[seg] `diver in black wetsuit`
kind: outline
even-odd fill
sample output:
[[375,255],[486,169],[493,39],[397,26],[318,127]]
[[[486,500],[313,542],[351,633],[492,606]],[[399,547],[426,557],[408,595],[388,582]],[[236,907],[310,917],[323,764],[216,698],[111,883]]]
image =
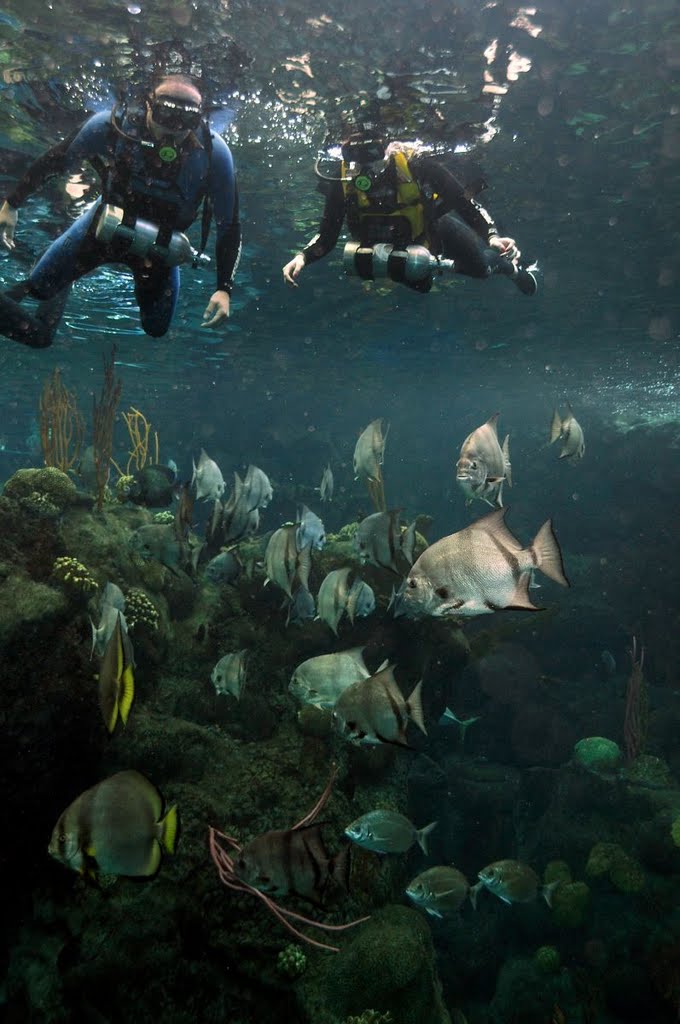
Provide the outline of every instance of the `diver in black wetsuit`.
[[[408,246],[423,246],[427,255],[453,260],[455,272],[480,278],[496,274],[508,276],[524,294],[533,295],[538,290],[535,276],[519,264],[521,254],[512,238],[500,236],[490,215],[474,198],[474,192],[484,187],[483,182],[471,193],[439,162],[425,155],[420,155],[395,142],[387,146],[381,137],[356,131],[342,143],[342,163],[339,178],[327,178],[326,201],[319,232],[283,269],[284,280],[294,287],[303,268],[321,258],[334,248],[345,220],[351,236],[361,248],[355,259],[365,259],[366,272],[359,275],[372,278],[370,254],[376,243],[385,243],[406,254]],[[434,266],[429,261],[422,277],[385,273],[418,291],[430,291]]]
[[[0,334],[35,348],[51,344],[73,281],[105,263],[124,263],[132,270],[143,329],[152,337],[164,336],[170,325],[179,293],[179,264],[199,257],[182,233],[195,221],[202,200],[203,210],[201,253],[206,242],[212,216],[216,226],[216,288],[207,305],[201,326],[215,328],[229,317],[230,296],[241,247],[237,184],[231,153],[223,139],[212,133],[203,118],[203,98],[196,86],[183,76],[165,76],[145,100],[145,110],[138,115],[115,109],[91,117],[73,135],[36,160],[0,208],[0,242],[13,250],[18,207],[52,175],[74,171],[88,160],[101,178],[102,195],[40,257],[26,280],[0,294]],[[27,295],[40,300],[36,314],[30,315],[18,303]]]

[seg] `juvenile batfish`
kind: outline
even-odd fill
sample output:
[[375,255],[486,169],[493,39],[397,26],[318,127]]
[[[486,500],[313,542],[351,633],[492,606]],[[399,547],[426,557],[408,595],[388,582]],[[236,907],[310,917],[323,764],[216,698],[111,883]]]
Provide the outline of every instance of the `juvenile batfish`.
[[354,547],[358,557],[362,564],[368,563],[398,573],[397,559],[402,556],[410,566],[413,561],[415,538],[415,521],[405,530],[401,530],[398,510],[377,512],[367,516],[360,523],[354,538]]
[[203,448],[197,464],[194,460],[191,484],[196,486],[196,495],[197,499],[215,500],[221,498],[226,486],[220,469],[216,462],[209,457]]
[[409,698],[405,700],[396,682],[393,672],[394,666],[389,665],[368,678],[350,685],[339,697],[334,707],[332,716],[334,728],[347,740],[358,745],[370,745],[389,743],[407,747],[406,732],[407,723],[410,718],[424,734],[426,734],[421,701],[422,680],[417,684]]
[[105,874],[144,877],[154,875],[160,866],[162,848],[173,854],[176,844],[179,824],[176,806],[172,806],[163,815],[163,800],[158,790],[146,777],[133,770],[126,770],[109,777],[81,794],[61,815],[52,833],[47,852],[66,866],[80,873],[94,874],[97,870]]
[[428,836],[436,827],[438,822],[433,822],[418,830],[407,817],[395,811],[378,809],[367,813],[354,821],[345,830],[345,835],[359,846],[377,853],[406,853],[416,840],[426,857],[429,853],[427,841]]
[[376,601],[374,592],[368,583],[356,577],[349,590],[346,605],[346,610],[351,623],[354,624],[354,618],[363,618],[373,613],[376,606]]
[[329,463],[323,471],[320,485],[318,489],[321,502],[329,502],[332,500],[334,491],[334,477]]
[[482,888],[486,888],[507,904],[534,901],[540,892],[548,905],[552,907],[552,891],[559,884],[559,880],[543,886],[536,872],[529,866],[519,861],[507,859],[490,864],[478,873],[478,881],[470,890],[471,903],[476,908],[477,895]]
[[574,416],[570,405],[567,401],[567,413],[562,419],[556,407],[553,413],[550,432],[550,444],[559,439],[564,443],[559,456],[560,459],[567,458],[581,459],[585,451],[585,444],[583,430]]
[[505,609],[537,610],[530,600],[528,590],[533,569],[538,568],[547,576],[564,586],[569,585],[564,573],[561,552],[549,519],[543,525],[527,549],[511,534],[504,522],[506,509],[498,509],[484,516],[463,530],[437,541],[423,552],[415,562],[399,593],[397,612],[408,615],[453,616],[467,617]]
[[118,610],[116,623],[100,662],[98,686],[100,711],[105,725],[109,733],[113,732],[119,717],[126,724],[134,696],[134,678],[133,667],[134,663],[131,640],[122,627],[122,613]]
[[497,430],[498,412],[485,423],[469,434],[461,447],[460,454],[456,467],[456,478],[466,496],[468,504],[477,498],[502,508],[502,491],[505,480],[510,487],[512,483],[509,450],[509,435],[506,436],[501,449],[498,439]]
[[225,654],[216,664],[211,672],[211,679],[217,694],[230,694],[239,699],[246,681],[247,670],[246,663],[247,650],[243,649],[237,652]]
[[258,467],[251,464],[248,467],[243,481],[244,501],[249,510],[267,508],[273,496],[273,489],[270,481],[266,473]]
[[344,567],[329,572],[322,582],[317,597],[317,617],[322,621],[326,622],[337,636],[339,623],[346,609],[349,592],[348,579],[352,567]]
[[362,657],[363,647],[356,647],[344,651],[316,656],[301,663],[294,671],[289,684],[289,690],[301,703],[313,705],[322,709],[332,709],[340,695],[351,684],[360,680],[367,679],[370,675]]
[[303,504],[297,510],[297,521],[296,542],[299,551],[305,547],[310,546],[315,550],[321,551],[325,545],[326,539],[325,527],[320,517]]
[[264,559],[266,574],[266,582],[273,581],[292,599],[292,587],[296,574],[298,562],[298,551],[296,541],[296,524],[287,524],[274,531],[269,540],[265,552]]
[[404,891],[416,906],[433,916],[440,918],[458,911],[468,895],[469,885],[464,875],[456,868],[442,865],[430,868],[415,877]]
[[383,420],[379,418],[371,422],[364,430],[359,437],[356,444],[353,459],[353,464],[355,479],[361,479],[379,483],[382,478],[381,467],[384,460],[384,450],[389,426],[383,435]]

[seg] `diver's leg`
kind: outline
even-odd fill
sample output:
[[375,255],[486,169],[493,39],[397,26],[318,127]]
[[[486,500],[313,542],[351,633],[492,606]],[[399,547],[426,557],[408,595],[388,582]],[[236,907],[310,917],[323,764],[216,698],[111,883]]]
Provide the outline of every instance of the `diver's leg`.
[[180,276],[179,267],[148,267],[140,265],[133,267],[135,283],[135,296],[139,305],[141,323],[145,333],[153,337],[161,337],[167,333],[175,311],[179,292]]
[[485,278],[494,274],[501,274],[509,277],[524,294],[533,295],[537,289],[536,280],[532,274],[525,270],[519,269],[511,260],[485,244],[478,234],[468,225],[453,214],[446,214],[437,221],[436,227],[441,246],[443,256],[455,260],[456,272],[479,278]]
[[107,260],[106,248],[95,241],[93,230],[93,221],[99,210],[99,204],[95,204],[83,214],[61,235],[54,241],[37,261],[30,273],[28,283],[29,294],[41,300],[50,299],[76,280]]

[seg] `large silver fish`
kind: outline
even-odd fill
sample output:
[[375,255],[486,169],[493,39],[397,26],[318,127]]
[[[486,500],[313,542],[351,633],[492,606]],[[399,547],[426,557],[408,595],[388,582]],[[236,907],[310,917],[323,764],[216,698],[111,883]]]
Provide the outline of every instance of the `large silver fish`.
[[332,718],[334,727],[344,738],[357,745],[373,745],[389,743],[407,747],[406,732],[407,723],[410,718],[424,734],[426,734],[421,701],[422,679],[415,687],[409,698],[405,700],[394,678],[393,666],[388,665],[368,678],[348,686],[337,700],[333,710]]
[[209,457],[202,448],[198,463],[193,462],[193,471],[191,485],[196,484],[196,495],[197,499],[215,500],[221,498],[226,486],[220,469],[216,462]]
[[585,451],[585,444],[583,430],[574,416],[570,405],[567,401],[567,413],[562,419],[556,407],[553,413],[550,432],[550,445],[559,438],[564,443],[559,456],[560,459],[567,458],[581,459]]
[[322,709],[332,709],[343,691],[353,683],[368,678],[370,674],[363,659],[361,646],[343,651],[321,655],[308,659],[297,666],[290,680],[289,690],[302,704],[310,704]]
[[154,785],[144,776],[133,770],[126,770],[109,777],[81,794],[61,815],[52,833],[48,852],[66,866],[80,873],[94,874],[97,870],[106,874],[147,877],[156,873],[160,864],[162,848],[174,853],[178,830],[177,807],[171,807],[163,815],[163,799]]
[[456,467],[456,479],[470,503],[476,498],[499,507],[503,506],[502,497],[503,483],[512,484],[509,450],[509,435],[506,436],[501,449],[498,439],[497,430],[498,412],[487,421],[467,436],[461,447],[459,458]]
[[379,418],[370,423],[364,430],[357,440],[353,457],[354,478],[379,483],[382,478],[381,468],[384,458],[384,452],[389,426],[383,434],[383,420]]
[[399,593],[397,612],[413,616],[473,616],[505,609],[537,610],[530,600],[529,592],[532,570],[539,569],[550,578],[564,586],[569,585],[564,573],[561,552],[550,520],[545,522],[530,545],[524,549],[505,524],[505,508],[487,514],[463,530],[439,540],[425,550],[415,562]]
[[361,520],[354,539],[354,547],[360,561],[399,573],[399,560],[403,557],[408,565],[412,565],[415,545],[415,520],[405,529],[401,529],[398,510],[372,513]]

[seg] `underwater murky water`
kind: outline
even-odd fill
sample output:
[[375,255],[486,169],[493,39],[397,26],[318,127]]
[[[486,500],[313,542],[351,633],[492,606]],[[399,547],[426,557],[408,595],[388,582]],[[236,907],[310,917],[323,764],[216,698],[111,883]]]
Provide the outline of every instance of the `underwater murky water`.
[[[0,10],[0,188],[7,193],[35,158],[122,95],[140,95],[166,71],[192,74],[212,106],[211,125],[232,147],[239,183],[243,246],[228,324],[213,332],[199,326],[214,285],[214,265],[184,268],[176,316],[165,338],[144,335],[128,271],[108,266],[77,282],[52,347],[37,351],[1,338],[0,652],[6,819],[2,1011],[8,1021],[275,1021],[512,1024],[670,1023],[680,1014],[680,713],[677,527],[679,386],[680,15],[676,3],[544,2],[534,5],[416,0],[410,4],[199,2],[30,2]],[[354,119],[379,122],[389,137],[422,142],[455,169],[462,123],[489,186],[480,199],[538,268],[538,294],[530,299],[502,278],[441,277],[428,295],[344,274],[341,244],[288,289],[280,269],[316,231],[323,206],[312,161]],[[389,426],[382,468],[387,506],[422,531],[413,556],[491,511],[479,500],[468,506],[454,470],[464,438],[498,411],[500,442],[509,432],[513,487],[504,482],[509,527],[520,543],[495,538],[512,563],[547,518],[553,519],[570,589],[540,575],[528,595],[545,612],[491,611],[523,603],[495,582],[479,617],[394,617],[388,602],[413,560],[395,521],[382,522],[363,566],[352,533],[376,505],[352,462],[360,432],[379,417]],[[122,413],[139,409],[159,440],[160,462],[175,461],[179,475],[160,501],[145,492],[134,505],[112,471],[103,512],[95,509],[82,451],[70,471],[77,490],[56,475],[16,473],[42,467],[40,395],[57,367],[83,415],[85,450],[113,344],[121,394],[111,450],[117,466],[150,487]],[[397,669],[388,704],[407,719],[409,750],[396,749],[372,719],[361,728],[376,745],[353,745],[331,723],[331,708],[301,704],[290,677],[306,659],[361,647],[370,678],[385,659]],[[0,251],[0,286],[25,278],[36,259],[97,193],[86,167],[81,178],[54,178],[21,207],[14,252]],[[251,538],[234,527],[240,482],[216,529],[213,500],[198,500],[178,526],[178,493],[203,449],[219,464],[229,498],[233,473],[257,464],[274,485]],[[132,770],[152,781],[99,791],[104,826],[88,805],[73,814],[85,876],[70,873],[46,851],[56,820],[78,795],[117,772]],[[279,870],[286,876],[276,903],[319,921],[372,920],[343,933],[310,933],[342,949],[334,956],[293,937],[243,881],[272,889]],[[327,573],[348,567],[374,590],[376,610],[329,627],[318,593]],[[289,830],[316,804],[335,763],[339,773],[317,829],[285,831],[286,852],[270,844],[250,874],[227,838],[208,837],[210,825],[241,846],[270,830]],[[426,842],[390,821],[392,850],[345,842],[344,827],[376,808],[406,815],[417,831],[437,820]],[[322,517],[329,540],[306,564],[291,531],[279,536],[281,560],[265,553],[274,530],[298,519],[303,502]],[[548,442],[553,409],[569,402],[585,434],[585,457],[560,459]],[[320,620],[287,625],[286,577],[281,565],[290,561],[317,601]],[[181,838],[156,875],[145,870],[165,841],[157,822],[173,802],[179,810]],[[106,582],[120,586],[126,608],[112,604],[108,641],[90,659],[90,617],[102,624]],[[423,870],[453,866],[465,876],[433,876],[441,891],[426,907],[404,891]],[[211,677],[220,658],[245,649],[247,671],[219,685]],[[134,817],[139,852],[102,850]],[[130,720],[109,734],[104,707],[112,692]],[[404,702],[421,678],[426,736]],[[518,861],[496,890],[479,871],[507,860]],[[112,627],[119,609],[127,618],[135,665]],[[333,500],[322,504],[318,488],[326,464],[335,476]],[[238,552],[239,566],[221,564],[205,568],[223,547]],[[123,668],[135,675],[134,700],[128,707]],[[292,849],[309,872],[293,879]],[[480,881],[474,910],[464,887]],[[335,611],[349,600],[339,581]],[[113,828],[109,807],[125,808]]]

